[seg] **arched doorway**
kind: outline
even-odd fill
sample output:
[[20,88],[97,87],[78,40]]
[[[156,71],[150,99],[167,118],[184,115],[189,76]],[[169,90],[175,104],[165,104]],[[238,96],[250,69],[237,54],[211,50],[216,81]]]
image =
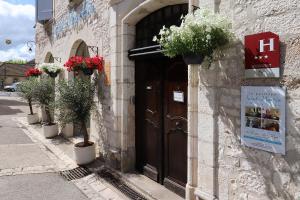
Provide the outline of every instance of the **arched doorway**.
[[54,58],[52,54],[53,53],[48,52],[46,55],[45,60],[44,62],[47,63],[54,63]]
[[167,6],[156,11],[147,16],[136,24],[136,33],[135,48],[129,51],[129,57],[135,61],[135,116],[136,132],[135,136],[136,142],[136,169],[151,179],[164,185],[171,190],[183,196],[185,195],[185,187],[187,180],[187,81],[188,77],[187,72],[187,67],[180,57],[172,59],[166,57],[162,54],[159,46],[152,41],[154,35],[158,34],[163,25],[168,26],[175,25],[179,25],[181,16],[188,13],[188,4],[180,4],[178,5]]

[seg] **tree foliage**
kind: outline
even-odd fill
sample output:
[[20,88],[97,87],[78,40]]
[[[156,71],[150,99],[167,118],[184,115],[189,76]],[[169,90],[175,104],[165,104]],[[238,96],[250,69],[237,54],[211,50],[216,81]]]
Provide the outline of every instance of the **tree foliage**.
[[51,126],[52,122],[50,110],[54,107],[55,93],[55,88],[54,81],[52,78],[46,77],[41,77],[36,86],[34,92],[34,98],[39,104],[45,108],[45,110],[47,117],[47,124]]
[[63,126],[70,122],[76,123],[80,122],[81,124],[82,132],[84,136],[84,146],[88,145],[88,141],[89,139],[86,127],[86,124],[89,118],[91,112],[95,107],[94,97],[95,93],[95,84],[93,80],[92,82],[88,79],[75,78],[74,80],[68,81],[63,80],[59,82],[57,89],[57,98],[56,105],[58,109],[58,119]]
[[34,99],[35,93],[37,91],[35,91],[38,84],[38,82],[37,78],[33,77],[31,77],[19,83],[17,87],[17,90],[22,98],[28,102],[30,110],[30,114],[33,115],[32,103]]

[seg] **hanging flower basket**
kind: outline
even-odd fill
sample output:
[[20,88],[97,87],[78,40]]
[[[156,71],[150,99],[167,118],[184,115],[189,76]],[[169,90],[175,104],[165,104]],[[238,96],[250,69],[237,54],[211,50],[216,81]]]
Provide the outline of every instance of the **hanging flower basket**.
[[227,18],[210,10],[201,8],[192,13],[189,14],[182,18],[182,22],[180,26],[175,26],[167,27],[163,26],[158,35],[153,38],[153,42],[154,41],[161,45],[163,50],[163,54],[167,56],[172,58],[181,55],[185,55],[184,59],[187,64],[201,64],[204,59],[211,62],[213,55],[214,51],[224,46],[231,42],[233,38],[233,34],[231,30],[231,24]]
[[56,78],[58,74],[59,73],[48,72],[47,74],[52,78]]
[[61,67],[54,63],[43,63],[39,65],[38,68],[40,68],[42,70],[52,78],[56,78],[58,74],[62,71],[62,67]]
[[85,68],[83,69],[82,70],[83,74],[89,76],[91,76],[93,74],[94,70],[93,69]]
[[41,72],[38,68],[30,68],[25,72],[25,76],[28,77],[37,77],[41,75],[42,74],[42,70]]
[[183,59],[184,61],[187,65],[194,64],[201,64],[203,61],[204,60],[204,56],[203,56],[199,54],[191,54],[187,55],[183,55]]
[[70,57],[69,59],[64,65],[67,69],[70,73],[70,71],[74,71],[76,76],[77,73],[78,75],[78,71],[82,71],[85,75],[90,76],[92,75],[95,69],[99,71],[99,73],[103,71],[104,62],[103,57],[99,56],[92,57],[88,58],[86,58],[79,56],[73,56],[75,57]]

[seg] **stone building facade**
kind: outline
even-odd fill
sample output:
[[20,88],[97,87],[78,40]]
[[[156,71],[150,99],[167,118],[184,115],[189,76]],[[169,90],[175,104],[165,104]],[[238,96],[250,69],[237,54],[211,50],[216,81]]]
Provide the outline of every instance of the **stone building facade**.
[[[187,4],[191,11],[193,6],[200,7],[206,7],[225,15],[232,21],[233,31],[237,39],[228,49],[224,50],[224,56],[213,63],[211,68],[206,69],[198,65],[185,66],[188,72],[187,83],[188,92],[187,107],[187,164],[185,194],[186,199],[261,199],[300,199],[300,94],[300,72],[298,72],[300,63],[300,3],[296,0],[240,0],[236,1],[228,0],[170,0],[166,1],[152,0],[139,0],[135,1],[127,0],[86,0],[74,7],[70,7],[69,2],[53,0],[53,19],[45,23],[37,23],[36,30],[36,63],[48,62],[50,55],[61,58],[62,64],[71,56],[78,54],[78,47],[84,43],[86,44],[87,55],[93,56],[95,53],[90,46],[98,46],[99,54],[104,56],[106,64],[106,72],[110,79],[108,85],[102,76],[99,81],[99,94],[97,98],[98,111],[91,118],[90,133],[93,138],[99,142],[101,154],[106,158],[108,165],[124,172],[130,172],[136,169],[137,156],[136,126],[136,115],[138,111],[135,105],[136,87],[136,61],[128,59],[128,50],[136,48],[136,25],[149,15],[165,7],[180,4]],[[241,86],[283,86],[287,87],[286,112],[286,155],[280,155],[250,148],[241,145]],[[275,32],[280,36],[281,44],[281,78],[244,79],[244,35],[267,31]],[[73,134],[73,126],[69,125],[62,133],[69,136]],[[59,78],[73,79],[73,75],[65,71]]]

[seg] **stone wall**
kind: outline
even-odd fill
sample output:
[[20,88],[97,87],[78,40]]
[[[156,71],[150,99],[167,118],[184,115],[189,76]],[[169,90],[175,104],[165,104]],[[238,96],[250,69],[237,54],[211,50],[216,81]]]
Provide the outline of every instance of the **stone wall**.
[[[96,46],[99,50],[99,55],[103,56],[109,69],[111,65],[111,50],[115,40],[111,40],[110,18],[111,14],[110,6],[108,0],[94,1],[96,0],[86,0],[81,4],[74,8],[70,8],[67,1],[54,0],[54,19],[45,24],[36,23],[36,39],[37,43],[36,54],[36,63],[46,62],[47,54],[51,53],[55,57],[61,58],[61,63],[55,60],[56,63],[63,65],[69,57],[74,55],[80,42],[83,41],[89,46]],[[102,74],[99,79],[97,100],[97,109],[91,118],[91,135],[92,139],[98,141],[101,153],[105,156],[110,156],[110,152],[120,152],[120,139],[115,130],[116,126],[115,111],[113,105],[112,90],[111,90],[113,83],[105,84],[105,78]],[[72,79],[73,74],[65,71],[59,78]],[[62,132],[67,132],[65,135],[71,136],[73,132],[71,124]],[[118,168],[120,159],[114,158],[111,164]],[[89,49],[90,56],[94,56],[96,53]]]
[[[211,199],[215,197],[219,199],[251,199],[255,200],[274,199],[300,199],[300,137],[299,124],[300,114],[299,110],[300,106],[299,94],[300,90],[299,78],[300,24],[300,3],[296,0],[278,0],[274,1],[264,0],[222,0],[216,1],[200,0],[199,6],[208,7],[229,17],[233,23],[233,29],[237,38],[236,42],[224,52],[224,56],[218,61],[214,62],[209,70],[199,67],[198,124],[199,137],[198,150],[198,191],[198,195],[204,199]],[[286,123],[286,152],[285,156],[241,146],[240,137],[241,133],[240,108],[240,90],[242,85],[273,86],[287,86]],[[244,79],[244,49],[243,44],[245,35],[251,34],[268,31],[279,34],[281,42],[281,60],[282,74],[280,79]]]

